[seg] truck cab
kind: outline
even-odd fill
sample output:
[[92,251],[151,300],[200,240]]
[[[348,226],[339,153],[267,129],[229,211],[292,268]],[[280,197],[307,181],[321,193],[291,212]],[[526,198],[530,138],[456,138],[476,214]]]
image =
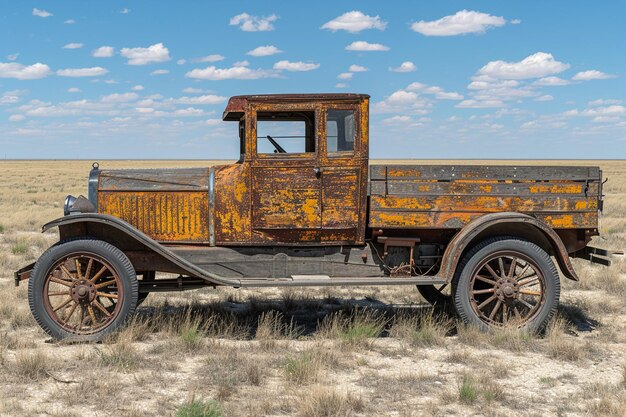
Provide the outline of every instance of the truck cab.
[[228,103],[222,119],[239,123],[241,157],[237,164],[215,168],[215,185],[220,191],[215,198],[215,245],[239,244],[286,245],[295,243],[317,245],[346,245],[363,244],[365,240],[367,189],[368,149],[368,110],[369,96],[353,94],[314,94],[310,95],[265,95],[232,97]]

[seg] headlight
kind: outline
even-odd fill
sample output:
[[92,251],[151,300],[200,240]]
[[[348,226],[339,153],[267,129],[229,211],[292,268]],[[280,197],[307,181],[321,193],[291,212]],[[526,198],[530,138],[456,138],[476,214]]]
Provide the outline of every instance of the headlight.
[[72,208],[77,199],[73,196],[72,195],[68,195],[65,200],[64,205],[64,214],[65,216],[69,215]]
[[96,209],[94,205],[87,199],[83,196],[75,197],[71,195],[68,195],[65,200],[64,205],[64,215],[69,215],[75,213],[95,213]]

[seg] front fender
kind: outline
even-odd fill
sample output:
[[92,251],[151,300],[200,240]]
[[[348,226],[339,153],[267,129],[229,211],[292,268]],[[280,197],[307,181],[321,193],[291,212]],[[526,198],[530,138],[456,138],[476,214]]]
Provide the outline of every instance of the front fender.
[[466,251],[474,244],[492,236],[514,236],[527,239],[541,246],[556,257],[558,264],[563,275],[570,279],[578,281],[579,279],[572,265],[566,248],[558,234],[549,226],[540,220],[525,214],[514,212],[501,212],[484,215],[472,221],[463,227],[452,239],[447,246],[443,256],[439,275],[451,281],[454,276],[458,264]]
[[[125,221],[110,215],[94,213],[83,213],[79,214],[73,214],[57,219],[45,224],[42,228],[42,233],[58,226],[60,233],[61,241],[75,237],[92,237],[105,240],[123,250],[124,246],[131,244],[139,244],[158,254],[184,271],[191,276],[199,277],[213,284],[239,287],[242,283],[238,280],[230,279],[204,270],[175,254],[166,247],[148,236]],[[103,225],[105,228],[99,228],[97,233],[90,233],[90,225]],[[115,231],[115,241],[111,241],[110,235],[102,230]]]

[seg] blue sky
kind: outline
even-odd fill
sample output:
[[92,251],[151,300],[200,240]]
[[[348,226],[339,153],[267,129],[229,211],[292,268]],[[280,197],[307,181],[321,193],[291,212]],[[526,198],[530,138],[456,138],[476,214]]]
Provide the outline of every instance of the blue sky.
[[219,120],[228,97],[236,94],[327,92],[351,92],[371,94],[371,158],[626,158],[626,55],[624,51],[626,5],[619,1],[589,2],[555,1],[448,1],[426,2],[404,1],[320,1],[316,2],[272,1],[168,2],[160,1],[23,1],[4,2],[0,15],[0,158],[157,158],[226,159],[238,157],[236,126]]

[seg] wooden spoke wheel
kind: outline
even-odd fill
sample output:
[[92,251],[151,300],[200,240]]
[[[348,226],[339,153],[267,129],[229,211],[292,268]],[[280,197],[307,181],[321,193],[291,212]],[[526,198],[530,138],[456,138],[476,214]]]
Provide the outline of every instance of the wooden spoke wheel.
[[45,280],[44,287],[44,305],[49,316],[61,327],[70,332],[77,334],[91,334],[108,325],[118,313],[124,295],[120,277],[109,263],[100,256],[90,253],[75,253],[59,261],[52,267]]
[[116,248],[105,242],[94,240],[74,240],[54,246],[44,253],[35,266],[29,284],[29,301],[34,317],[44,330],[57,339],[72,337],[87,340],[99,340],[105,335],[119,327],[133,311],[137,303],[137,279],[131,264],[126,256]]
[[478,245],[469,252],[462,262],[456,277],[455,305],[460,315],[466,322],[476,324],[483,328],[511,326],[523,327],[535,331],[543,329],[557,308],[560,288],[558,274],[553,262],[545,251],[533,243],[512,238],[500,238],[487,241]]

